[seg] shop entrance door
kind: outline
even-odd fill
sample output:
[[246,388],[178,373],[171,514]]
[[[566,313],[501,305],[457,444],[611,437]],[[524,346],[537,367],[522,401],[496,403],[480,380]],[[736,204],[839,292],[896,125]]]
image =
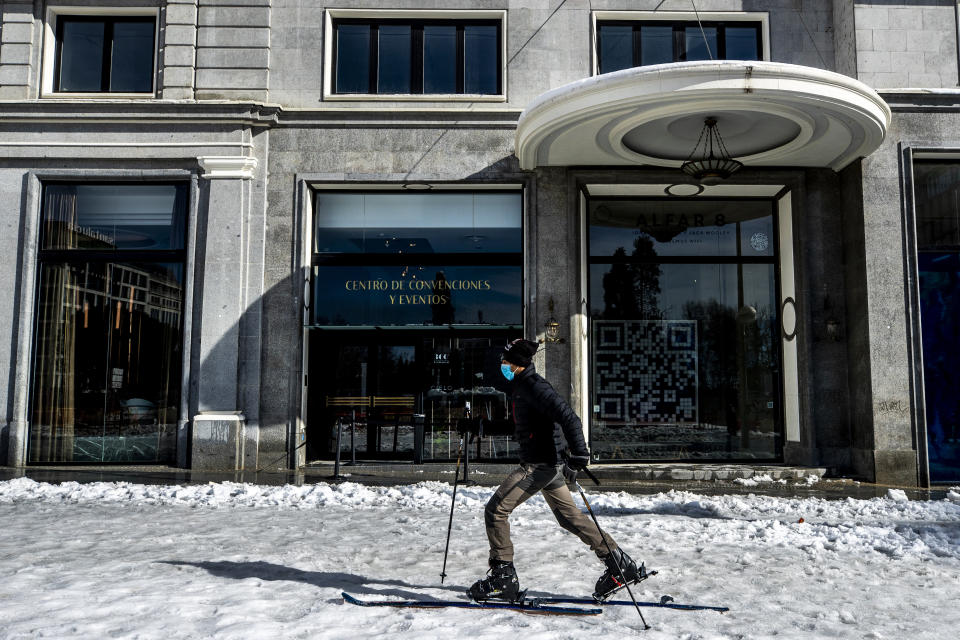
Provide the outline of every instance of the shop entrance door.
[[505,343],[514,336],[502,331],[417,331],[354,331],[311,329],[309,357],[307,451],[308,460],[332,459],[335,455],[339,430],[341,459],[406,460],[455,460],[461,433],[470,433],[471,458],[505,461],[516,454],[509,440],[513,430],[508,414],[506,383],[499,371],[500,357]]

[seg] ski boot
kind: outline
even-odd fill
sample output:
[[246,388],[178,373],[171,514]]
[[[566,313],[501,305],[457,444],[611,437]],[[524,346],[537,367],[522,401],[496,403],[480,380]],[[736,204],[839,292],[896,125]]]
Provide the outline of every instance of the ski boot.
[[[597,581],[593,595],[594,599],[598,602],[603,602],[615,593],[626,586],[636,584],[652,575],[647,572],[642,562],[639,568],[634,561],[623,551],[619,548],[615,549],[603,559],[607,569]],[[620,568],[624,574],[621,579]]]
[[491,559],[487,577],[476,582],[467,590],[467,594],[472,600],[480,602],[493,599],[511,602],[517,602],[521,600],[525,592],[520,591],[518,578],[513,563],[495,560]]

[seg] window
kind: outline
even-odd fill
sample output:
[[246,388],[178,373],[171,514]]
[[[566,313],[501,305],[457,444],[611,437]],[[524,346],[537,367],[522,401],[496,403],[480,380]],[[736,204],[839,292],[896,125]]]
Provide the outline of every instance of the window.
[[783,436],[780,392],[780,340],[777,297],[778,232],[773,204],[768,200],[601,198],[589,200],[589,281],[592,421],[589,448],[599,460],[779,460],[782,454]]
[[424,95],[498,95],[502,93],[502,43],[501,20],[393,19],[342,18],[333,20],[333,94]]
[[106,16],[96,15],[57,15],[56,20],[56,48],[54,54],[52,91],[64,93],[153,93],[154,85],[156,16],[152,15]]
[[739,60],[763,60],[762,27],[761,22],[731,21],[714,21],[704,22],[651,20],[647,21],[597,21],[597,46],[598,72],[602,74],[633,67],[675,62],[716,59]]
[[960,361],[955,356],[960,346],[960,223],[960,164],[952,160],[924,160],[913,164],[916,214],[916,238],[920,320],[924,378],[924,393],[929,477],[931,482],[960,482],[960,400],[956,392],[960,379]]
[[32,406],[28,458],[31,463],[173,462],[180,405],[186,224],[189,191],[187,183],[50,183],[44,184],[32,384]]
[[[308,458],[333,458],[339,444],[342,456],[424,460],[447,460],[457,455],[458,429],[470,428],[480,436],[475,455],[482,459],[513,459],[509,434],[513,433],[505,381],[499,369],[501,350],[510,339],[522,336],[523,316],[522,191],[514,190],[399,192],[318,190],[315,195],[307,377],[310,391],[307,424]],[[336,424],[343,424],[342,438],[337,438]]]

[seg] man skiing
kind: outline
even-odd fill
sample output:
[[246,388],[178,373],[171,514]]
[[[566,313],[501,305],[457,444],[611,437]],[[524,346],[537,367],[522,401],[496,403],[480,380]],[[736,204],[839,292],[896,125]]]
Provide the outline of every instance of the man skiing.
[[[510,537],[509,515],[518,506],[540,491],[550,507],[560,526],[579,537],[606,564],[606,570],[596,583],[594,598],[602,601],[624,586],[620,571],[629,585],[648,577],[643,564],[639,566],[621,550],[610,536],[598,528],[574,503],[568,485],[575,485],[577,473],[589,464],[589,453],[583,437],[581,420],[545,379],[536,373],[532,360],[539,344],[518,338],[506,346],[501,358],[501,371],[511,384],[515,436],[519,444],[521,464],[502,483],[485,506],[485,525],[490,547],[488,576],[477,581],[468,590],[468,596],[477,601],[496,600],[517,601],[523,597],[513,562],[514,550]],[[565,450],[561,430],[570,451]]]

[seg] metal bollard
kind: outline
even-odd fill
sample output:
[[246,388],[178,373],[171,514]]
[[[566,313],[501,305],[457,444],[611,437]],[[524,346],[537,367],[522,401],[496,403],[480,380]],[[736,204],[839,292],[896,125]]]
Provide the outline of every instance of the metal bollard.
[[340,465],[342,425],[343,421],[341,416],[337,420],[336,452],[335,455],[335,466],[333,480],[337,481],[341,480],[340,471]]

